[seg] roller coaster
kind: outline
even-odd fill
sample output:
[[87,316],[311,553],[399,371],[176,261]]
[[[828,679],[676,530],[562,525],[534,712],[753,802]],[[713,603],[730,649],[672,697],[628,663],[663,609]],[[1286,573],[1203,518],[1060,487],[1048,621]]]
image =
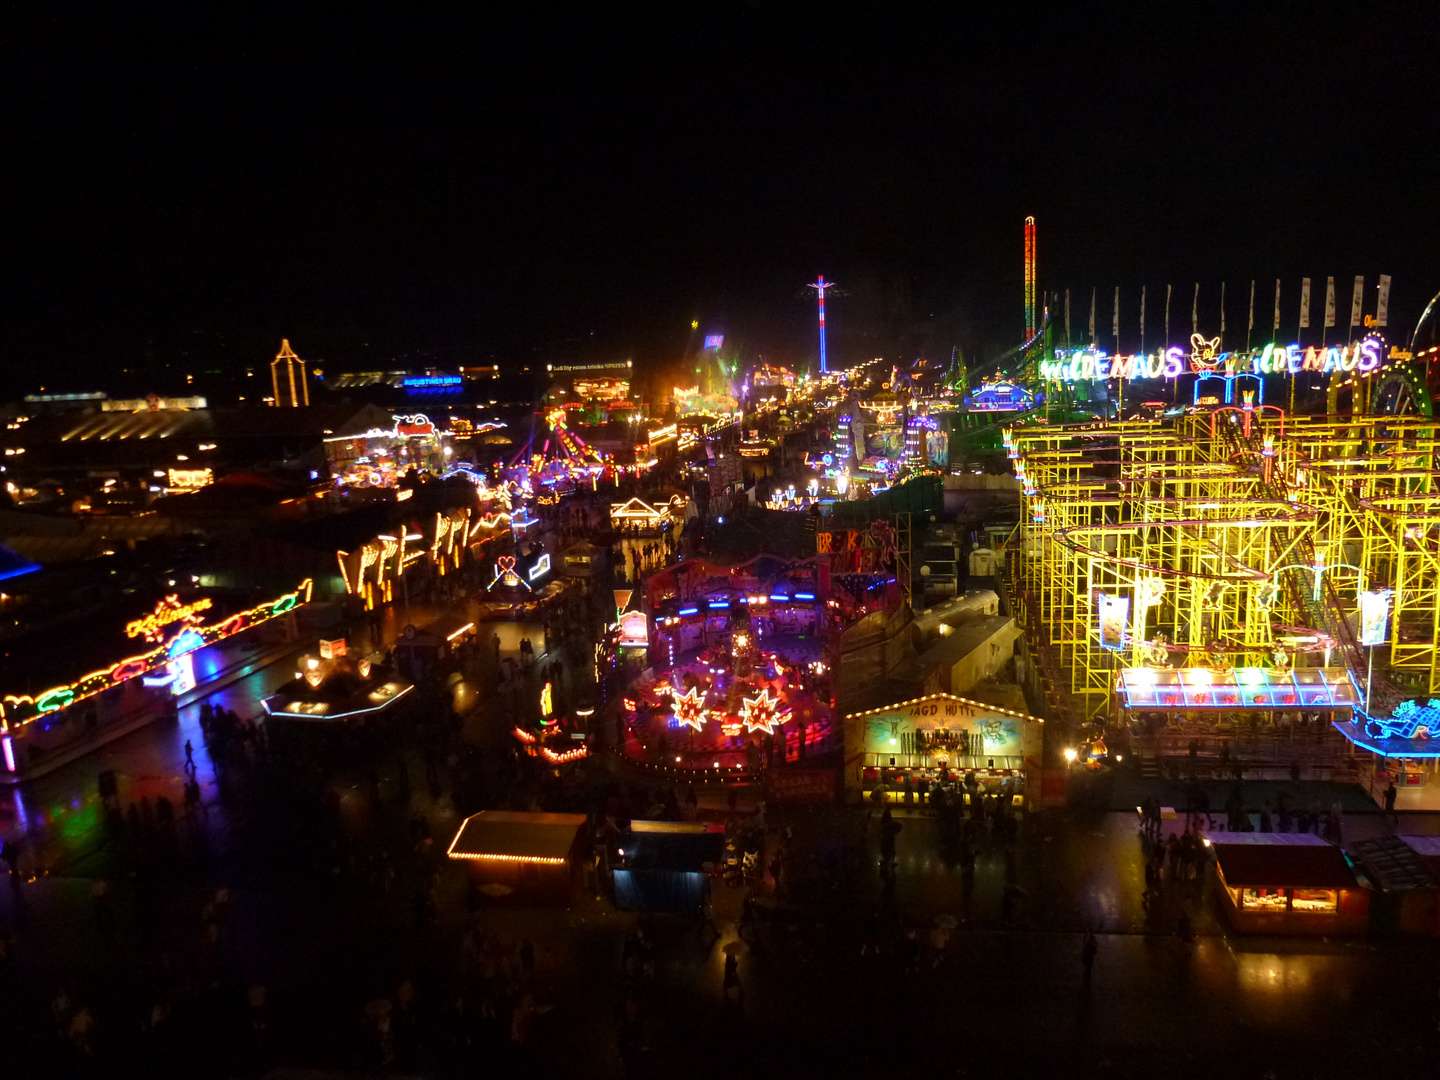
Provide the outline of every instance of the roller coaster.
[[[1173,696],[1142,700],[1219,707],[1273,724],[1279,713],[1247,707],[1292,705],[1298,718],[1308,702],[1340,707],[1323,714],[1354,742],[1381,755],[1428,757],[1429,735],[1440,745],[1440,431],[1425,376],[1438,347],[1397,351],[1367,372],[1337,362],[1323,387],[1309,386],[1299,397],[1313,408],[1323,402],[1326,414],[1298,416],[1258,400],[1264,390],[1242,390],[1234,401],[1173,392],[1179,403],[1149,416],[1059,424],[1037,410],[1003,428],[1003,445],[1022,487],[1022,520],[1007,554],[1013,602],[1036,644],[1050,709],[1063,720],[1114,727],[1134,682],[1172,684]],[[1266,382],[1308,380],[1292,355]]]

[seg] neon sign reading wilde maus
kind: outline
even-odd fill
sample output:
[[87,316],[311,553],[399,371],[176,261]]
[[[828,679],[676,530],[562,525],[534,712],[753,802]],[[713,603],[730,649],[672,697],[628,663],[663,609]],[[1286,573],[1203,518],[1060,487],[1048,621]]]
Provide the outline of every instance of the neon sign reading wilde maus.
[[1272,344],[1247,352],[1218,352],[1219,339],[1206,340],[1197,334],[1192,340],[1193,351],[1187,354],[1177,346],[1157,353],[1112,356],[1097,350],[1057,351],[1055,361],[1041,361],[1040,377],[1047,381],[1071,382],[1085,380],[1146,380],[1175,379],[1183,375],[1218,376],[1348,372],[1368,372],[1377,368],[1383,356],[1383,343],[1372,336],[1352,345],[1323,347]]

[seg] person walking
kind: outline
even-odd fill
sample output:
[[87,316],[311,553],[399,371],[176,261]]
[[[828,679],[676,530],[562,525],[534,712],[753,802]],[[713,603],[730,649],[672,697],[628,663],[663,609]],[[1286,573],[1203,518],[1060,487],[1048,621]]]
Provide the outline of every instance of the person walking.
[[1098,951],[1098,941],[1093,929],[1087,929],[1082,946],[1081,957],[1083,972],[1083,982],[1086,989],[1090,986],[1095,957]]
[[1384,815],[1393,825],[1398,827],[1398,815],[1395,808],[1398,793],[1392,778],[1388,782],[1383,794],[1384,802]]
[[196,770],[196,764],[194,758],[194,748],[191,740],[187,739],[184,745],[185,757],[186,757],[185,768],[193,774]]
[[880,867],[883,878],[893,874],[896,860],[896,836],[903,826],[893,820],[891,809],[887,803],[882,813],[880,828]]

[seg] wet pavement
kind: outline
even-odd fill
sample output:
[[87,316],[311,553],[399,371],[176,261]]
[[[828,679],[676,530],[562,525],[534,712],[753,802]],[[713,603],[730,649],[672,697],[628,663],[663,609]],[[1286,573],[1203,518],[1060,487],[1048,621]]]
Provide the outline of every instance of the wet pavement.
[[[1417,1076],[1435,1075],[1440,953],[1433,942],[1248,938],[1224,932],[1205,881],[1167,884],[1151,902],[1142,897],[1144,851],[1133,815],[1085,803],[1028,817],[1011,845],[982,834],[970,876],[930,815],[901,811],[894,882],[880,877],[876,813],[830,807],[771,816],[768,851],[784,848],[783,895],[758,888],[756,925],[740,925],[743,889],[716,884],[713,921],[659,915],[649,922],[653,974],[622,972],[624,942],[641,921],[588,894],[565,910],[472,903],[462,868],[438,857],[470,804],[588,810],[629,785],[603,758],[582,763],[559,778],[510,753],[511,704],[535,692],[536,670],[508,694],[486,643],[497,630],[506,655],[544,628],[481,624],[480,664],[407,727],[367,742],[302,743],[265,754],[211,757],[191,716],[153,725],[20,790],[0,828],[30,827],[40,876],[13,889],[0,886],[0,924],[13,939],[12,958],[0,962],[0,1036],[9,1075],[258,1075],[279,1063],[374,1075],[717,1076],[915,1071],[947,1076]],[[107,824],[94,791],[99,768],[122,773],[122,800],[179,788],[186,737],[193,741],[207,811],[166,828]],[[226,688],[220,699],[245,716],[291,669],[282,663]],[[95,1018],[92,1033],[61,1036],[51,1002],[62,987]],[[533,975],[475,960],[481,938],[503,958],[524,938],[534,945]],[[514,1042],[506,1011],[528,988],[538,1006],[529,1038]],[[721,1000],[725,948],[738,950],[743,1002]],[[1388,828],[1377,813],[1346,817],[1346,841]],[[1079,949],[1087,928],[1100,934],[1092,981],[1085,987]],[[380,1039],[367,1003],[393,1002],[392,1040]],[[1440,818],[1405,814],[1399,832],[1436,832]],[[1190,913],[1197,939],[1188,946],[1175,935],[1181,910]],[[462,742],[445,742],[443,719],[459,708]],[[627,984],[632,998],[632,1041],[619,1038]],[[948,915],[957,925],[946,941],[931,934]],[[1023,890],[1012,912],[1003,910],[1006,887]],[[251,987],[265,985],[265,1008],[251,1008]]]

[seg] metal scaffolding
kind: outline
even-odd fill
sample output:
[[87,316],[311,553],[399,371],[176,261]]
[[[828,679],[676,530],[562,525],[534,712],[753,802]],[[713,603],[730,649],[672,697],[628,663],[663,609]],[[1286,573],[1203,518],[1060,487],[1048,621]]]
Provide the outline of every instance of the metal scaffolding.
[[[1358,594],[1364,590],[1393,589],[1386,645],[1375,650],[1372,713],[1389,710],[1403,698],[1440,693],[1436,640],[1440,627],[1440,493],[1436,493],[1436,421],[1430,418],[1381,416],[1291,418],[1247,405],[1168,417],[1081,425],[1039,425],[1007,428],[1003,440],[1023,489],[1021,528],[1008,556],[1016,610],[1051,658],[1050,675],[1058,706],[1075,720],[1103,720],[1114,706],[1117,670],[1137,666],[1272,668],[1346,665],[1364,686],[1371,658],[1359,644]],[[1122,610],[1118,629],[1102,630],[1102,612],[1113,622]]]

